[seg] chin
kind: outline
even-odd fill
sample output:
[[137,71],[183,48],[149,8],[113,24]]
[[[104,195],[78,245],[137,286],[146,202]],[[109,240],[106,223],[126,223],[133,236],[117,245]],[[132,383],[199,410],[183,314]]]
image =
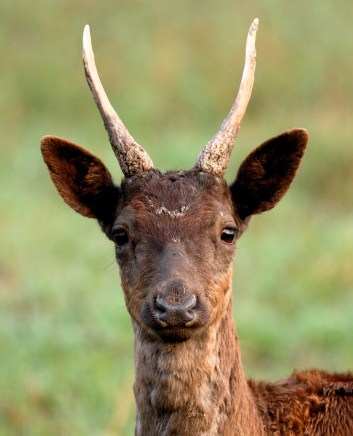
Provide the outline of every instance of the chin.
[[200,329],[190,328],[168,328],[170,329],[164,328],[166,329],[160,329],[155,332],[161,340],[165,343],[179,343],[184,342],[198,335]]

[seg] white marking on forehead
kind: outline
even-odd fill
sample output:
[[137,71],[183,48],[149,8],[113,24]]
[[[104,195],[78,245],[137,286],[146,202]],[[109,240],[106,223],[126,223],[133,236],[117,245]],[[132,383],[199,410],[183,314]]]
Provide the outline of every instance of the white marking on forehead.
[[173,210],[169,210],[167,207],[162,204],[162,206],[158,207],[155,206],[150,198],[146,198],[149,204],[156,214],[157,215],[166,214],[172,218],[174,219],[177,218],[184,216],[190,206],[188,205],[184,205],[182,206],[178,209]]
[[162,206],[154,210],[157,215],[162,215],[160,214],[164,213],[168,215],[172,218],[178,218],[184,215],[185,215],[185,213],[189,208],[189,206],[183,206],[179,209],[174,210],[170,210],[163,205]]

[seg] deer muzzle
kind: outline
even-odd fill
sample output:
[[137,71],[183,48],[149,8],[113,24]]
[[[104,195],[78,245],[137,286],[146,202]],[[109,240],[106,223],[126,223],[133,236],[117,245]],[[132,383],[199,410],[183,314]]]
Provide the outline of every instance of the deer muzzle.
[[142,310],[142,318],[143,322],[163,339],[169,341],[178,341],[187,339],[197,330],[206,324],[209,318],[209,312],[201,297],[192,292],[187,284],[183,280],[178,279],[163,283],[151,298],[146,301]]
[[197,300],[195,296],[185,291],[185,287],[182,281],[172,282],[167,292],[157,295],[154,306],[154,311],[155,315],[162,327],[190,327],[196,319],[196,310]]

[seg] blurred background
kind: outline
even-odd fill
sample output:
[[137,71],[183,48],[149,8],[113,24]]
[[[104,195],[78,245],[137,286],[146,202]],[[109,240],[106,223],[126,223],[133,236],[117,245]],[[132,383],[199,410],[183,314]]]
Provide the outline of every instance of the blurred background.
[[64,204],[51,183],[39,151],[39,139],[46,134],[59,135],[79,143],[103,159],[119,182],[122,176],[84,78],[81,57],[81,40],[84,24],[90,24],[98,69],[111,101],[136,139],[147,149],[158,169],[191,168],[201,147],[213,136],[230,108],[238,88],[243,67],[245,39],[249,25],[257,15],[260,19],[256,80],[251,100],[226,177],[231,182],[242,159],[259,143],[291,127],[306,127],[310,133],[309,147],[303,165],[289,193],[274,210],[253,219],[250,230],[239,242],[234,277],[234,309],[247,376],[273,380],[289,375],[293,369],[318,366],[331,371],[353,370],[353,42],[353,9],[351,1],[307,0],[200,1],[85,0],[0,0],[0,148],[0,435],[133,435],[134,422],[133,375],[133,335],[120,288],[120,281],[111,243],[100,232],[95,222],[77,215]]

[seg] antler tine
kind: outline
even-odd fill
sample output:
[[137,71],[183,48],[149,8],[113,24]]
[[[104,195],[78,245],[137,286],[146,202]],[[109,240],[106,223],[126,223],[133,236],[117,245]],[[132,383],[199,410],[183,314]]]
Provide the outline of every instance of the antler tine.
[[246,46],[245,63],[239,91],[234,103],[227,117],[224,121],[219,131],[205,146],[198,157],[195,166],[201,170],[221,177],[225,173],[239,128],[250,98],[254,81],[254,76],[256,64],[256,50],[255,46],[256,34],[260,21],[256,18],[252,23],[249,30],[247,38]]
[[110,103],[99,77],[95,63],[94,55],[91,42],[90,29],[86,24],[83,34],[83,60],[85,73],[88,84],[92,92],[94,99],[103,119],[105,127],[108,133],[110,142],[113,150],[119,162],[122,171],[127,178],[139,172],[153,168],[152,161],[146,152],[134,139],[130,134]]

